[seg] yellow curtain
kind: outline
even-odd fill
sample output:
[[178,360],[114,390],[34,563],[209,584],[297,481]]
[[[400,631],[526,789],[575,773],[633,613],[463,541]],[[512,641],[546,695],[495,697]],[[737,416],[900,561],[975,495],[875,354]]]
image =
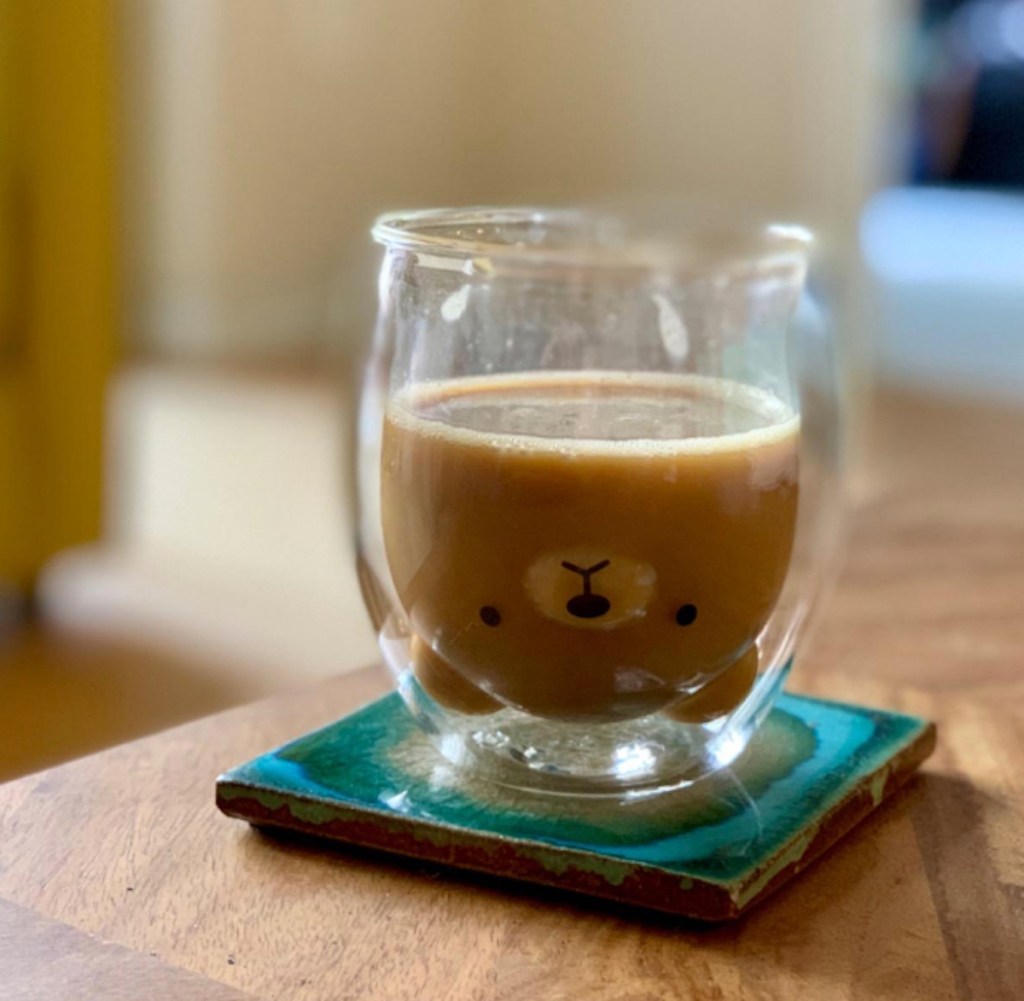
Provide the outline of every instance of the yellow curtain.
[[0,582],[27,588],[48,556],[62,548],[95,537],[101,526],[103,395],[115,343],[117,311],[114,119],[116,30],[112,0],[0,0]]

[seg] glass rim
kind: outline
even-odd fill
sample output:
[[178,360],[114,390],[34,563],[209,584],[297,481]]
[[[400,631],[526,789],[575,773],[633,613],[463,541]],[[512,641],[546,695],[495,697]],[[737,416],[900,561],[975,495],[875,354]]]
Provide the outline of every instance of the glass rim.
[[[421,264],[470,272],[503,269],[557,269],[643,272],[698,276],[719,274],[748,276],[805,270],[815,240],[812,231],[800,224],[784,222],[755,223],[722,213],[708,220],[698,216],[673,229],[663,224],[630,229],[633,219],[627,214],[597,208],[483,207],[437,208],[389,212],[377,217],[371,231],[373,239],[386,248],[419,254]],[[501,227],[532,230],[534,240],[502,241],[487,234]],[[544,235],[558,233],[572,237],[561,244],[544,240]]]

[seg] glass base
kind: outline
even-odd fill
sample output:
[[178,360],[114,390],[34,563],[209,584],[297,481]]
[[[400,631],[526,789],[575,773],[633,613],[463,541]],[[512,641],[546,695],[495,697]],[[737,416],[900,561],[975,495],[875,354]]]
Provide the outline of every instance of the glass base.
[[679,789],[731,764],[745,748],[754,727],[725,726],[723,721],[702,725],[678,723],[656,714],[621,722],[603,724],[562,722],[542,719],[508,708],[488,715],[468,715],[441,706],[422,688],[410,670],[401,671],[397,684],[404,701],[442,755],[459,768],[471,769],[476,777],[519,790],[578,796],[648,796]]

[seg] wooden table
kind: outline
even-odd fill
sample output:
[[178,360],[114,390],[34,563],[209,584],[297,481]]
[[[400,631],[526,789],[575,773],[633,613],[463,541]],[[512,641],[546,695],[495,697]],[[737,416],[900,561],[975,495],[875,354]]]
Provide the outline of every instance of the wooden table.
[[819,633],[794,674],[793,688],[929,715],[940,723],[940,747],[924,775],[791,885],[737,924],[712,929],[375,856],[267,838],[219,815],[213,808],[213,779],[220,770],[333,718],[383,690],[385,679],[373,670],[203,720],[0,787],[0,998],[83,998],[464,999],[814,999],[965,999],[984,1001],[1024,996],[1024,416],[919,399],[893,398],[883,404],[870,492],[853,521],[847,566]]

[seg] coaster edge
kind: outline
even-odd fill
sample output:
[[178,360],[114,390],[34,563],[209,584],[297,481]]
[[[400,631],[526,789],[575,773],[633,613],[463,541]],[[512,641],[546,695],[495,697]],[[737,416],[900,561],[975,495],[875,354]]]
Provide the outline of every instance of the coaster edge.
[[[598,855],[601,864],[595,865],[593,853],[534,840],[506,836],[493,832],[467,834],[461,827],[441,821],[413,820],[371,806],[288,793],[294,802],[329,806],[336,816],[321,824],[295,815],[287,800],[273,810],[256,798],[273,790],[244,781],[245,764],[225,773],[217,779],[217,807],[228,816],[247,821],[255,827],[288,830],[486,874],[538,884],[708,922],[734,919],[767,897],[822,856],[907,781],[934,750],[937,730],[931,721],[907,716],[918,724],[900,748],[865,777],[856,790],[821,815],[812,838],[791,861],[784,861],[802,839],[798,830],[770,858],[740,877],[727,882],[673,872],[649,863],[638,863]],[[438,840],[422,837],[423,830],[433,830]],[[878,777],[885,774],[881,787],[877,787]]]

